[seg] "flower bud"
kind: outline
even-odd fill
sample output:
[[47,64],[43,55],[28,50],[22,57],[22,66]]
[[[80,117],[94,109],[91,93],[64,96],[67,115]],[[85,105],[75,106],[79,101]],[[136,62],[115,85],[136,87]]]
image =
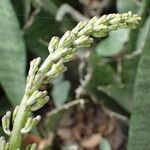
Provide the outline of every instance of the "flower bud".
[[108,32],[93,32],[92,35],[94,37],[100,38],[101,37],[106,37],[108,34]]
[[35,111],[39,109],[45,105],[49,100],[49,96],[44,97],[46,98],[40,99],[38,100],[36,104],[31,107],[31,111]]
[[14,110],[13,113],[12,121],[13,120],[14,121],[18,112],[19,108],[19,106],[17,105]]
[[5,150],[5,148],[6,142],[4,137],[0,137],[0,150]]
[[76,27],[72,30],[72,33],[77,34],[78,34],[78,32],[84,28],[88,23],[88,21],[80,21]]
[[70,31],[67,31],[62,37],[60,40],[59,45],[59,47],[70,47],[71,46],[73,41],[75,40],[76,36],[75,34]]
[[21,133],[24,134],[25,134],[32,130],[33,127],[37,125],[41,118],[42,117],[38,115],[37,117],[33,118],[28,118],[26,123],[24,127],[24,128],[21,129]]
[[31,61],[30,65],[30,69],[27,77],[27,82],[25,90],[27,94],[28,93],[29,93],[31,88],[32,88],[33,83],[35,78],[35,75],[38,69],[38,67],[41,61],[41,58],[39,57],[37,58],[32,61]]
[[90,24],[86,25],[83,29],[79,31],[78,36],[87,35],[89,35],[92,31],[92,27],[93,29],[92,25],[88,25]]
[[95,15],[89,22],[88,24],[92,25],[95,24],[95,23],[98,19],[97,15],[96,17]]
[[82,36],[78,38],[78,39],[73,42],[73,46],[74,45],[77,47],[81,47],[85,46],[86,48],[86,45],[91,45],[93,42],[93,38],[89,38],[89,36],[82,35]]
[[95,31],[98,32],[96,31],[103,32],[108,32],[108,27],[109,26],[105,25],[101,24],[103,25],[94,26],[93,29],[94,33]]
[[50,42],[48,47],[49,53],[53,53],[57,47],[59,42],[59,38],[55,36],[55,37],[52,38]]
[[2,125],[4,132],[8,135],[12,134],[11,133],[10,128],[9,130],[10,126],[11,112],[9,111],[8,110],[4,116],[3,115],[2,121]]
[[58,76],[59,74],[65,71],[66,71],[66,67],[64,65],[62,60],[61,60],[55,64],[53,64],[51,70],[45,74],[44,84],[45,83],[47,83]]
[[119,17],[116,17],[110,20],[109,23],[110,24],[117,24],[122,20],[121,17],[122,16],[117,16]]
[[107,15],[104,15],[98,19],[94,24],[94,26],[97,25],[104,24],[108,22],[106,18],[107,18]]
[[66,62],[68,62],[74,59],[75,59],[76,55],[77,54],[73,53],[71,54],[67,54],[64,58],[63,56],[63,61]]

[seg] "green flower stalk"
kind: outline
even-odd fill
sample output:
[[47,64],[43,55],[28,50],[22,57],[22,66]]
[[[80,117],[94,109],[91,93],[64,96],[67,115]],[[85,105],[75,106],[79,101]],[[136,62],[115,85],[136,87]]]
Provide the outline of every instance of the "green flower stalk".
[[[31,115],[32,112],[37,110],[47,103],[49,99],[47,95],[47,91],[40,91],[39,88],[44,84],[48,83],[55,78],[60,74],[66,70],[64,63],[70,61],[75,58],[76,54],[77,48],[84,47],[89,47],[94,41],[93,37],[103,37],[107,36],[110,31],[119,29],[120,28],[131,28],[133,29],[137,27],[141,18],[135,15],[130,12],[123,14],[115,14],[105,15],[100,18],[94,17],[89,21],[83,21],[79,22],[77,26],[71,31],[67,31],[61,38],[57,37],[53,37],[50,42],[48,47],[49,55],[44,62],[40,66],[41,58],[37,58],[32,61],[31,62],[26,84],[25,93],[22,100],[20,105],[16,107],[12,116],[13,123],[13,127],[12,132],[9,128],[10,124],[11,113],[9,112],[6,113],[3,118],[2,121],[3,128],[5,133],[10,136],[9,143],[7,143],[3,137],[0,138],[0,142],[1,150],[21,150],[22,139],[23,135],[29,132],[39,122],[41,117],[39,116],[32,118]],[[36,149],[36,144],[29,146],[28,145],[27,149],[32,150]]]

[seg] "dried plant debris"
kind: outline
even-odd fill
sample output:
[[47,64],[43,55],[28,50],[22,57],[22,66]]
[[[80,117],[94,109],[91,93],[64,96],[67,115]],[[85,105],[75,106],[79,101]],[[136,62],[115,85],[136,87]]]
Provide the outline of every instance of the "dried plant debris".
[[127,138],[122,129],[122,124],[119,120],[114,117],[109,117],[105,112],[101,106],[92,105],[92,106],[88,104],[85,108],[81,110],[81,109],[76,110],[76,113],[72,112],[68,113],[66,113],[61,121],[59,128],[57,132],[58,135],[62,145],[78,145],[78,149],[91,150],[98,150],[101,142],[103,138],[107,139],[112,149],[113,150],[125,150],[126,144],[126,140]]

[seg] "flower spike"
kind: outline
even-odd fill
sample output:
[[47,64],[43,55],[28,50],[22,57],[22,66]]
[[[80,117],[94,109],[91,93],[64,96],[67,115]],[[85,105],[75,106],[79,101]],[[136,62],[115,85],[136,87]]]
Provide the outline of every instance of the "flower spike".
[[[11,132],[9,128],[10,126],[10,121],[11,113],[8,111],[2,120],[2,125],[5,133],[10,135],[10,145],[6,143],[5,138],[0,138],[0,150],[5,150],[6,145],[8,145],[10,150],[20,150],[22,141],[22,135],[27,133],[40,121],[41,117],[39,116],[32,118],[30,116],[31,112],[39,109],[48,102],[49,98],[46,91],[39,91],[40,87],[44,84],[46,84],[55,78],[60,74],[66,70],[64,63],[69,61],[75,58],[76,54],[77,48],[84,47],[89,47],[94,41],[94,37],[103,37],[107,36],[110,31],[116,30],[120,28],[131,28],[133,29],[137,27],[141,19],[139,16],[135,15],[130,12],[123,14],[116,14],[104,15],[100,18],[94,17],[89,21],[83,21],[79,22],[77,26],[72,30],[65,33],[62,38],[54,37],[50,40],[49,47],[48,45],[49,54],[45,61],[44,61],[40,67],[41,58],[37,58],[33,60],[30,64],[30,68],[28,73],[26,86],[24,95],[20,105],[14,110],[13,117],[13,128]],[[37,146],[33,145],[26,150],[35,150]]]

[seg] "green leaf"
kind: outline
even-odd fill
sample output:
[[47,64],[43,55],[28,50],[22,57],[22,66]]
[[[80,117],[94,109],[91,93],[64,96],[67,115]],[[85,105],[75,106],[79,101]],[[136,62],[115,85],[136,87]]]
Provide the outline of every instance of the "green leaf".
[[117,0],[117,9],[119,13],[126,13],[124,12],[133,11],[131,12],[136,13],[138,8],[134,0]]
[[147,38],[147,34],[149,29],[150,21],[150,16],[145,22],[142,28],[141,27],[139,31],[139,35],[137,39],[137,40],[136,44],[137,42],[136,46],[136,50],[142,50],[144,46],[146,38]]
[[115,100],[118,104],[128,112],[131,112],[132,108],[133,92],[133,88],[135,76],[138,62],[138,57],[133,58],[135,59],[128,60],[124,60],[122,66],[123,71],[122,72],[121,76],[123,84],[124,85],[114,84],[107,86],[103,87],[99,86],[99,90],[104,92],[109,96]]
[[[57,81],[53,82],[53,85],[52,96],[54,100],[54,102],[57,108],[58,107],[59,107],[63,105],[68,98],[70,87],[70,82],[65,80],[60,80],[62,79],[58,80],[57,78]],[[61,76],[60,77],[61,79]]]
[[[56,22],[55,21],[54,17],[48,13],[42,10],[37,16],[35,16],[33,24],[26,30],[25,34],[25,38],[27,45],[28,50],[32,52],[38,56],[42,57],[44,59],[48,54],[48,44],[50,40],[50,38],[54,35],[58,35],[59,30],[59,28]],[[58,29],[58,30],[54,30],[54,27]]]
[[25,61],[26,57],[25,52],[25,47],[24,42],[20,28],[16,17],[12,5],[9,0],[1,0],[0,3],[0,83],[2,86],[7,96],[13,105],[15,105],[19,103],[20,102],[24,92],[25,82]]
[[128,38],[128,33],[129,33],[127,29],[122,29],[114,31],[111,32],[109,37],[100,42],[96,48],[96,50],[99,56],[106,57],[110,57],[118,54],[122,49],[123,45],[127,42]]
[[105,106],[109,107],[109,108],[114,110],[115,111],[123,112],[124,113],[123,109],[116,103],[116,101],[107,96],[107,98],[103,91],[100,92],[98,89],[99,85],[100,86],[104,87],[108,85],[112,85],[116,84],[116,82],[114,78],[115,72],[114,68],[108,63],[105,63],[105,59],[102,58],[98,56],[94,53],[92,53],[92,55],[90,59],[90,63],[93,71],[92,72],[92,76],[90,81],[87,85],[86,87],[86,91],[92,95],[99,103],[99,101],[105,104]]
[[134,87],[134,107],[132,113],[130,125],[129,137],[128,150],[149,150],[150,148],[150,140],[149,136],[150,130],[150,91],[149,93],[150,85],[150,68],[149,70],[150,62],[150,23],[149,26],[149,30],[144,48],[143,47],[143,52],[138,66],[138,70]]
[[105,85],[109,84],[114,83],[114,79],[113,77],[115,72],[114,71],[113,67],[109,64],[107,63],[105,64],[101,63],[105,60],[104,59],[100,57],[96,54],[93,53],[91,56],[90,61],[92,68],[93,69],[91,81],[88,83],[92,85],[91,86]]

